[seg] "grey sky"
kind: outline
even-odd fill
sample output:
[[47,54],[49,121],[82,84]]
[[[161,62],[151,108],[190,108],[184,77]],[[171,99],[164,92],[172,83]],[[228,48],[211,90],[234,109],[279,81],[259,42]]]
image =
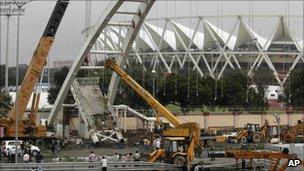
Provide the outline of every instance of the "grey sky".
[[[147,18],[156,18],[180,16],[217,15],[261,15],[303,15],[303,6],[301,1],[239,1],[174,1],[159,1],[157,0]],[[83,30],[85,21],[85,1],[72,0],[63,19],[58,31],[54,45],[50,53],[50,61],[58,59],[73,59],[78,53],[83,43],[83,38],[80,32]],[[20,63],[28,63],[37,44],[53,9],[55,1],[41,0],[32,2],[26,6],[25,15],[21,18]],[[254,18],[254,23],[245,18],[252,27],[260,34],[267,37],[273,29],[276,19],[269,17]],[[11,21],[9,58],[9,66],[14,66],[16,53],[16,17],[12,17]],[[292,31],[299,39],[303,34],[303,18],[295,17],[289,17],[289,23]],[[101,1],[92,1],[92,22],[93,24],[105,9],[109,1]],[[6,17],[2,16],[1,21],[2,32],[1,37],[2,42],[1,53],[1,64],[5,63]],[[218,24],[224,27],[224,31],[229,31],[235,21],[235,18],[227,18],[222,21],[218,18],[210,19],[213,24]],[[195,19],[182,19],[177,21],[180,23],[193,28],[195,24]],[[161,26],[162,21],[149,21],[153,24]],[[134,7],[132,4],[121,8],[128,9]]]

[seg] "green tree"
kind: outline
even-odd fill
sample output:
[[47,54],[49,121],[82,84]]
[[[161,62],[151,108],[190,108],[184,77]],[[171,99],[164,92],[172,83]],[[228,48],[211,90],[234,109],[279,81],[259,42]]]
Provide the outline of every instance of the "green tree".
[[0,91],[0,116],[3,116],[7,114],[10,110],[12,105],[12,101],[11,101],[12,99],[10,95],[6,92],[4,91]]
[[248,90],[248,82],[250,82],[244,71],[240,70],[228,70],[223,76],[223,80],[222,84],[223,88],[223,97],[221,103],[218,105],[241,110],[247,110],[247,111],[252,108],[258,108],[262,110],[263,111],[267,108],[267,104],[264,100],[264,93],[263,88],[261,85],[258,89],[250,88]]
[[[66,77],[69,71],[69,68],[65,67],[64,67],[59,70],[54,72],[53,76],[53,80],[52,83],[53,83],[50,88],[48,92],[49,93],[48,97],[48,101],[50,104],[54,104],[55,101],[59,92]],[[70,91],[69,91],[65,99],[64,103],[69,103],[67,104],[75,103],[74,100],[74,99]]]
[[277,83],[277,82],[274,75],[273,76],[273,71],[268,67],[259,67],[258,69],[254,71],[253,77],[253,81],[256,85],[260,86],[264,86],[263,87],[267,85],[276,85]]
[[285,83],[285,88],[284,88],[287,100],[285,101],[289,101],[290,99],[290,104],[294,107],[304,107],[304,83],[303,85],[304,79],[304,69],[295,69],[291,72],[290,79],[287,80],[289,81],[286,85]]

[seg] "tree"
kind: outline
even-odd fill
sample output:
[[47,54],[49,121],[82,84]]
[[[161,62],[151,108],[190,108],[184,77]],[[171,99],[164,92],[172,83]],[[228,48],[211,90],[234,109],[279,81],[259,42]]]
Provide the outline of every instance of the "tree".
[[10,111],[12,104],[11,100],[12,100],[11,96],[6,92],[4,91],[0,91],[0,116],[4,116],[5,115]]
[[263,86],[261,86],[256,89],[252,88],[248,88],[248,82],[250,82],[247,77],[244,71],[238,70],[228,70],[223,76],[223,80],[222,84],[223,88],[223,97],[221,103],[218,105],[223,106],[224,106],[232,108],[239,110],[246,110],[250,112],[249,110],[253,108],[258,108],[262,110],[263,112],[267,107],[267,102],[264,101],[264,95]]
[[273,71],[268,67],[262,67],[258,68],[258,69],[254,71],[253,80],[254,83],[259,86],[263,86],[263,87],[267,85],[276,85],[277,83],[277,82],[274,75],[273,76]]
[[[59,70],[54,72],[53,79],[53,84],[50,88],[48,92],[49,93],[48,97],[48,101],[50,104],[54,104],[55,101],[60,90],[67,75],[69,71],[69,68],[65,67],[64,67]],[[74,99],[70,91],[69,91],[65,99],[64,103],[69,103],[67,104],[75,103],[74,100]]]
[[[304,83],[303,85],[304,79],[304,69],[294,69],[291,73],[289,81],[289,84],[285,84],[285,88],[284,88],[286,96],[290,101],[290,104],[294,107],[304,107]],[[286,101],[288,101],[287,99]]]

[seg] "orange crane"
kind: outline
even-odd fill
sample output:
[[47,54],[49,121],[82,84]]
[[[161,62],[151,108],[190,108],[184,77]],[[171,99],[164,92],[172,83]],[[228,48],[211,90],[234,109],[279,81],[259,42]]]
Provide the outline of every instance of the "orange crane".
[[[184,164],[189,163],[194,159],[194,155],[196,148],[198,148],[200,144],[200,133],[201,129],[198,123],[192,122],[183,123],[175,116],[161,104],[147,91],[142,87],[132,78],[117,65],[114,60],[110,59],[106,61],[105,66],[109,68],[118,74],[123,81],[128,85],[139,95],[160,115],[167,119],[175,128],[169,128],[163,131],[162,135],[164,143],[164,148],[158,149],[151,153],[150,153],[148,161],[153,162],[160,160],[161,158],[168,162],[180,165]],[[178,150],[177,147],[179,146],[183,146],[185,150]]]
[[[15,100],[19,103],[15,103],[8,114],[0,119],[0,127],[4,127],[5,133],[4,139],[9,139],[15,137],[15,124],[19,124],[18,125],[18,136],[21,138],[32,139],[32,140],[46,137],[47,131],[45,126],[37,126],[36,119],[36,115],[38,107],[39,98],[39,94],[34,93],[33,98],[32,110],[28,120],[22,120],[26,107],[33,92],[34,87],[36,86],[40,76],[47,61],[47,57],[50,49],[54,41],[54,38],[63,16],[69,3],[69,0],[58,0],[54,8],[46,27],[33,55],[24,78],[22,82],[21,87],[19,91],[19,95]],[[15,119],[17,115],[21,119],[16,123]],[[18,114],[17,112],[17,108],[16,104],[18,104]]]

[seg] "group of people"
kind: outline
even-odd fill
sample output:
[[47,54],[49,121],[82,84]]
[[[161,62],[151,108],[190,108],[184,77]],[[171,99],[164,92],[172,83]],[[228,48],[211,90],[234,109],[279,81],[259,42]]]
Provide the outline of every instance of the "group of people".
[[[102,171],[106,171],[107,169],[107,161],[106,156],[102,156],[101,160],[102,170]],[[98,158],[96,154],[95,155],[94,151],[91,151],[91,152],[88,157],[89,158],[89,162],[96,162],[94,161],[98,160]],[[93,168],[93,166],[89,166],[89,168]]]
[[[124,162],[129,161],[140,161],[141,157],[140,153],[138,152],[140,151],[136,151],[134,154],[130,153],[128,155],[124,156],[120,155],[122,154],[115,153],[114,157],[114,161],[116,162],[120,161]],[[106,156],[102,156],[101,161],[100,159],[102,167],[102,171],[106,171],[107,169],[107,164],[108,166],[107,161],[108,163],[107,158]],[[99,157],[93,152],[95,151],[91,151],[91,152],[88,157],[90,163],[91,162],[95,162],[99,160]],[[94,166],[89,167],[91,168]]]
[[23,142],[20,145],[20,149],[16,150],[16,148],[14,146],[10,148],[9,149],[7,154],[8,160],[9,162],[14,163],[15,163],[16,155],[17,155],[18,160],[21,156],[22,161],[26,163],[28,163],[34,160],[37,162],[35,163],[40,163],[42,162],[44,158],[39,150],[35,156],[31,153],[30,145],[28,145]]
[[130,153],[125,156],[123,156],[120,154],[115,153],[114,157],[114,161],[120,161],[124,162],[129,161],[140,161],[141,157],[140,153],[138,152],[140,151],[136,151],[134,154]]

